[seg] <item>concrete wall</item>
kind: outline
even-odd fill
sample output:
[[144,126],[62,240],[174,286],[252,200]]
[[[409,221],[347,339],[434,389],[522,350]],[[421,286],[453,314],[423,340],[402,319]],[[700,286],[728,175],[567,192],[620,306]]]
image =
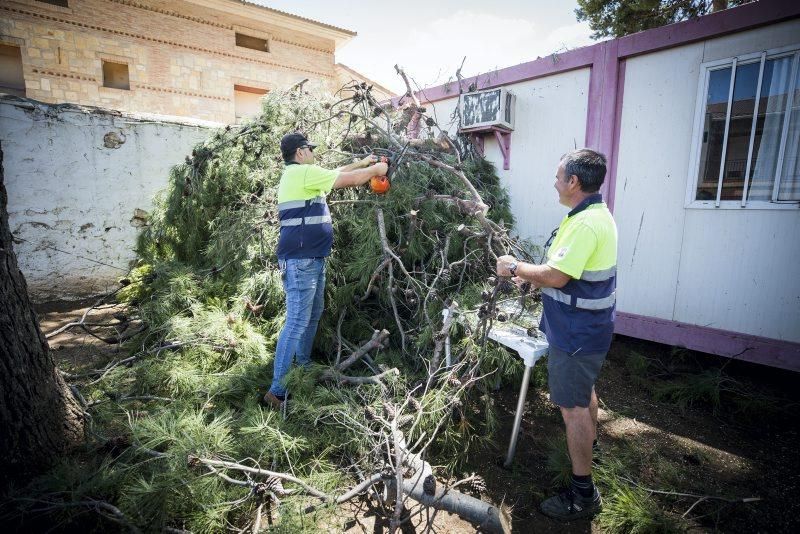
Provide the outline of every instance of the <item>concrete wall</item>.
[[15,251],[33,299],[38,302],[60,299],[75,299],[106,292],[125,273],[134,257],[133,249],[140,222],[135,218],[136,210],[150,211],[154,194],[166,186],[170,167],[184,159],[193,145],[210,135],[211,123],[170,122],[162,117],[133,117],[96,109],[49,105],[8,97],[0,100],[0,141],[4,155],[5,182],[9,197],[9,220],[12,233],[25,241],[15,244]]
[[[330,92],[335,89],[334,55],[337,43],[351,37],[352,33],[251,5],[225,0],[138,1],[130,0],[85,0],[69,2],[70,7],[64,8],[33,0],[0,1],[0,43],[20,47],[26,97],[49,103],[66,102],[128,111],[184,116],[229,123],[234,123],[234,84],[268,90],[287,87],[307,78],[306,90]],[[128,67],[130,90],[104,87],[102,61],[125,63]],[[269,42],[269,51],[258,51],[236,45],[236,32],[263,39]]]

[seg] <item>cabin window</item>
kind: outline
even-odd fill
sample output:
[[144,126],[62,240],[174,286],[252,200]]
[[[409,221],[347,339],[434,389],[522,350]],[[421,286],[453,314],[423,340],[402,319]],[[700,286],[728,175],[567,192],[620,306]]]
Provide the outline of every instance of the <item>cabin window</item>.
[[795,208],[800,199],[800,67],[800,49],[767,51],[704,65],[701,71],[695,150],[691,172],[692,186],[688,200],[690,206],[719,208],[748,207],[753,208],[780,207],[783,203]]

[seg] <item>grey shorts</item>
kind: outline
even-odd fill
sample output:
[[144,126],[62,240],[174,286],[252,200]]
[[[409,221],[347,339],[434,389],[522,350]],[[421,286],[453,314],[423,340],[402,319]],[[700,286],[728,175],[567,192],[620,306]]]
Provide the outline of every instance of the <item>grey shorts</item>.
[[581,407],[588,407],[590,402],[593,388],[602,366],[606,358],[607,352],[586,353],[579,351],[574,355],[550,346],[548,353],[548,382],[551,401],[558,406],[566,408]]

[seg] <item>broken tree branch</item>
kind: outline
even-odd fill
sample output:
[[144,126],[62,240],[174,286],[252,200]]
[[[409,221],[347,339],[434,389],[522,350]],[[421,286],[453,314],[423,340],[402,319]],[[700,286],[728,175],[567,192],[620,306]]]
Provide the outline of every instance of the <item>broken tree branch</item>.
[[379,385],[383,384],[380,380],[388,376],[399,376],[400,372],[397,368],[392,368],[376,375],[368,376],[348,376],[334,370],[327,370],[320,378],[320,380],[354,385],[372,384]]
[[374,331],[371,339],[338,365],[334,370],[338,372],[344,371],[355,363],[370,351],[383,347],[385,341],[390,334],[388,330],[383,329],[379,331],[377,330]]

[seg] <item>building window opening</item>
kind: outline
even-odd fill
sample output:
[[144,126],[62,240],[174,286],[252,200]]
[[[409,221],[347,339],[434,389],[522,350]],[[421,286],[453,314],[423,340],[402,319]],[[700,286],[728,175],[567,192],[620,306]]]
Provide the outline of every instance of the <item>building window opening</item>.
[[69,7],[68,2],[67,0],[37,0],[40,1],[40,2],[56,6],[67,8]]
[[268,91],[264,89],[257,88],[240,85],[234,85],[234,96],[235,118],[237,124],[241,123],[248,119],[258,115],[261,111],[261,99]]
[[128,64],[103,61],[103,86],[117,89],[130,90]]
[[236,46],[247,48],[263,52],[269,52],[269,42],[265,39],[259,38],[239,33],[235,33]]
[[0,93],[5,93],[23,97],[25,96],[25,84],[22,65],[22,60],[20,48],[16,46],[6,45],[0,45]]

